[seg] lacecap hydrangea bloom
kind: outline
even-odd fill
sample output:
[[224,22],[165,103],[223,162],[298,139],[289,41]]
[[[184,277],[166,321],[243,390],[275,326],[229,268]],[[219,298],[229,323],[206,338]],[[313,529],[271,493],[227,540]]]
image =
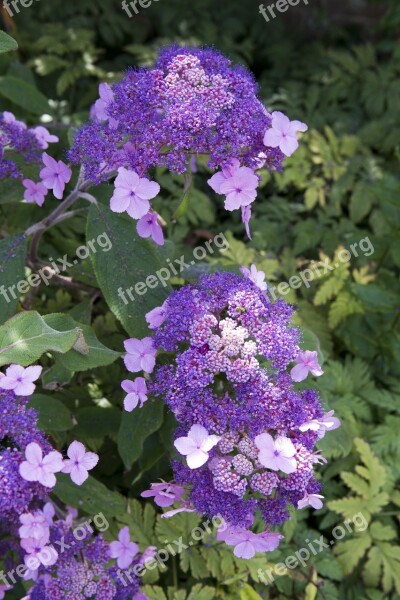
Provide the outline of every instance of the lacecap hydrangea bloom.
[[[173,463],[175,483],[153,484],[152,489],[142,495],[168,500],[156,503],[161,507],[179,503],[171,514],[184,510],[194,510],[210,518],[220,514],[229,526],[218,538],[235,547],[235,555],[250,559],[255,552],[273,550],[279,543],[280,535],[271,531],[271,527],[278,525],[289,519],[289,507],[321,506],[320,484],[314,476],[315,463],[327,462],[313,447],[327,430],[337,428],[341,423],[329,413],[325,415],[316,391],[309,389],[299,391],[290,372],[296,361],[303,358],[300,348],[301,331],[290,324],[294,309],[282,300],[270,302],[265,291],[265,284],[263,275],[246,269],[245,276],[223,273],[203,276],[197,285],[187,285],[172,293],[159,312],[154,310],[148,315],[149,325],[154,329],[153,346],[160,360],[146,386],[149,394],[163,399],[175,416],[178,424],[175,436],[176,459]],[[266,530],[256,534],[250,529],[257,514],[262,517]],[[322,369],[316,370],[316,358],[312,355],[315,375],[322,375]]]
[[297,132],[306,130],[308,126],[298,121],[291,122],[283,113],[269,113],[258,97],[258,86],[252,74],[242,66],[236,65],[212,48],[195,48],[172,45],[161,50],[153,68],[130,69],[121,81],[112,87],[105,83],[100,85],[100,97],[91,110],[92,121],[79,131],[69,155],[71,162],[84,165],[85,177],[94,183],[99,183],[109,178],[109,172],[118,171],[110,208],[116,212],[127,212],[133,219],[146,219],[146,238],[151,235],[156,243],[162,243],[161,233],[157,230],[153,236],[149,225],[155,228],[150,201],[161,191],[158,184],[152,180],[149,171],[155,167],[163,167],[174,173],[189,174],[196,170],[196,156],[208,156],[208,167],[216,173],[209,180],[210,187],[218,194],[225,195],[225,209],[230,210],[240,209],[247,231],[251,212],[250,204],[256,199],[259,180],[258,169],[280,170],[285,156],[290,156],[297,146]]

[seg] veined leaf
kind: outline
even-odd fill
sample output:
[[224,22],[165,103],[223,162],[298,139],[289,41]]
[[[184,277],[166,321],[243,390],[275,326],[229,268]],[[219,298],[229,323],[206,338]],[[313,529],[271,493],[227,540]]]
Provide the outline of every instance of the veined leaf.
[[14,316],[0,327],[0,366],[11,363],[15,363],[25,366],[32,364],[40,358],[43,353],[50,351],[61,353],[65,353],[72,348],[78,339],[82,335],[82,331],[79,327],[75,327],[62,331],[56,330],[46,323],[46,318],[33,311],[28,311]]

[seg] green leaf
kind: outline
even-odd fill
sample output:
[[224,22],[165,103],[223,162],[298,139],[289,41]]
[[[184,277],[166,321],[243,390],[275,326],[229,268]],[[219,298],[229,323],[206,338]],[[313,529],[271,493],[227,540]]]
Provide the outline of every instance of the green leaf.
[[39,413],[38,427],[46,432],[68,431],[72,426],[72,421],[70,412],[62,402],[53,396],[52,397],[41,394],[34,394],[31,398],[28,405],[31,408],[35,409]]
[[85,437],[92,438],[104,437],[107,435],[117,434],[120,426],[121,416],[121,411],[112,407],[108,408],[94,407],[85,407],[75,412],[77,422],[77,426],[74,432],[75,435],[80,436],[84,441]]
[[[192,589],[187,599],[188,600],[212,600],[215,596],[216,590],[208,586],[204,587],[200,584],[196,584]],[[260,597],[257,595],[259,599]],[[250,596],[249,599],[250,600]]]
[[49,112],[49,106],[48,101],[44,95],[33,86],[24,81],[11,76],[0,77],[0,95],[1,95],[20,107],[29,112],[40,115]]
[[110,490],[103,484],[91,476],[80,486],[73,483],[68,475],[57,473],[57,484],[53,492],[60,500],[71,507],[78,508],[93,516],[102,512],[107,517],[112,517],[120,515],[125,512],[125,498],[118,493]]
[[395,311],[397,309],[399,298],[397,293],[387,288],[380,287],[374,284],[363,285],[361,284],[353,284],[352,288],[355,293],[361,300],[368,311],[383,313]]
[[[171,275],[155,244],[137,236],[135,222],[129,218],[112,212],[100,203],[98,207],[92,205],[89,211],[87,236],[90,240],[106,232],[112,243],[112,248],[108,253],[99,252],[90,254],[100,287],[110,308],[130,335],[136,337],[142,337],[148,334],[148,330],[145,319],[145,314],[163,303],[170,291],[169,283],[165,282],[165,288],[157,275],[162,267],[163,271],[159,275],[168,279]],[[125,291],[130,288],[130,295]]]
[[370,211],[376,199],[376,195],[372,186],[362,182],[357,182],[350,200],[350,217],[354,223],[359,223]]
[[142,408],[137,408],[129,413],[125,411],[122,413],[121,426],[118,435],[118,447],[119,453],[127,469],[130,469],[132,465],[141,455],[143,444],[147,437],[160,428],[163,420],[163,409],[164,405],[161,400],[153,401],[149,399]]
[[111,364],[121,356],[121,353],[117,352],[106,347],[98,340],[94,331],[89,325],[78,323],[71,317],[62,313],[53,313],[45,317],[46,322],[55,329],[62,331],[75,328],[79,328],[83,334],[73,349],[66,353],[57,357],[57,362],[62,365],[65,369],[78,372],[102,366],[107,366]]
[[19,49],[18,48],[18,43],[13,38],[3,31],[0,31],[0,54]]
[[82,333],[81,329],[77,327],[70,330],[60,331],[54,329],[47,324],[46,320],[49,316],[43,318],[39,313],[32,311],[28,311],[14,316],[0,327],[0,366],[11,363],[15,363],[25,366],[29,365],[37,361],[45,352],[52,351],[61,353],[65,353],[72,348]]
[[1,282],[0,291],[0,321],[4,322],[15,313],[20,294],[16,288],[19,282],[23,281],[25,272],[24,269],[27,244],[26,239],[23,234],[11,235],[0,241],[0,278]]
[[368,549],[370,548],[372,541],[368,533],[364,532],[363,536],[359,536],[352,539],[340,542],[335,546],[334,551],[338,556],[338,560],[342,567],[345,575],[350,574],[364,556]]

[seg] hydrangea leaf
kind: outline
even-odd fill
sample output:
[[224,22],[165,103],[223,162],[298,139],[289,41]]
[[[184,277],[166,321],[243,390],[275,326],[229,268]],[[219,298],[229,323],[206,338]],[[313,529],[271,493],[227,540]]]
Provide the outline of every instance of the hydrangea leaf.
[[124,411],[122,416],[120,429],[118,435],[118,450],[126,468],[130,469],[133,463],[140,457],[145,439],[152,433],[160,428],[163,420],[163,403],[160,401],[147,401],[142,408],[137,408],[130,413]]
[[16,287],[20,281],[23,281],[25,272],[24,271],[25,259],[27,244],[24,235],[19,234],[17,235],[11,235],[0,241],[0,277],[1,281],[0,308],[0,319],[3,323],[15,313],[20,295]]
[[118,493],[110,490],[103,484],[91,476],[80,486],[73,483],[68,475],[57,473],[57,484],[53,492],[62,502],[69,506],[80,509],[92,516],[102,512],[106,517],[112,517],[120,515],[125,512],[125,498]]
[[67,408],[61,401],[54,397],[47,396],[43,394],[35,394],[30,398],[29,407],[33,408],[37,411],[39,416],[38,421],[38,426],[46,432],[56,432],[69,430],[72,426],[72,420],[70,412]]
[[[127,332],[133,337],[143,337],[149,334],[145,319],[145,314],[157,306],[162,305],[171,289],[167,280],[164,285],[156,275],[161,269],[167,279],[170,275],[169,271],[154,243],[139,237],[136,232],[136,222],[129,217],[113,213],[109,208],[99,203],[97,207],[91,206],[88,219],[87,234],[89,241],[105,232],[108,236],[112,243],[112,249],[106,253],[92,253],[91,257],[98,282],[103,293],[106,301],[112,311],[121,322]],[[126,291],[130,288],[133,302]]]
[[4,31],[0,31],[0,54],[19,49],[18,48],[18,44],[15,39],[14,39],[6,33]]
[[14,363],[24,366],[28,366],[36,361],[46,352],[51,351],[61,353],[66,353],[71,349],[82,334],[82,330],[78,327],[66,328],[62,331],[54,329],[45,321],[49,316],[43,317],[33,310],[15,315],[0,327],[0,366],[7,364]]

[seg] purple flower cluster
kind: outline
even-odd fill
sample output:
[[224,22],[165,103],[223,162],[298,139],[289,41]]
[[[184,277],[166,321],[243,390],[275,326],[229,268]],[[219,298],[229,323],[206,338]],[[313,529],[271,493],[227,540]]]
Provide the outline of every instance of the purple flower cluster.
[[243,222],[249,235],[250,205],[255,199],[260,178],[254,171],[262,167],[275,171],[281,168],[283,159],[293,153],[298,146],[297,131],[307,131],[307,126],[299,121],[291,121],[281,113],[269,114],[257,96],[257,85],[252,74],[211,48],[200,49],[173,45],[161,50],[153,68],[131,69],[123,79],[111,88],[106,82],[99,86],[100,97],[91,109],[92,122],[79,131],[69,155],[71,162],[84,165],[85,177],[95,183],[108,179],[113,171],[118,171],[110,209],[116,212],[127,212],[133,219],[141,219],[137,227],[139,235],[152,238],[158,245],[164,241],[149,203],[159,192],[158,184],[146,178],[152,167],[163,167],[177,174],[196,172],[196,156],[203,155],[208,156],[208,166],[212,170],[222,169],[208,181],[215,193],[226,195],[225,208],[229,210],[241,209]]
[[58,142],[58,137],[50,134],[48,130],[42,126],[38,126],[29,130],[25,123],[16,119],[12,112],[4,111],[0,116],[0,179],[7,177],[18,178],[22,177],[20,169],[12,158],[12,155],[19,154],[26,163],[40,163],[43,149],[47,149],[50,143]]
[[[102,512],[95,516],[94,521],[83,521],[78,518],[78,511],[68,507],[66,514],[59,508],[48,502],[41,509],[37,508],[20,516],[21,525],[18,530],[20,545],[25,552],[23,577],[25,581],[32,581],[33,584],[24,600],[63,600],[68,597],[74,600],[84,600],[89,597],[99,600],[147,600],[139,589],[139,572],[145,568],[145,563],[153,558],[154,550],[151,546],[141,554],[138,546],[130,541],[125,545],[120,542],[106,543],[101,533],[95,531],[89,522],[93,522],[103,533],[109,525]],[[2,577],[8,587],[12,580],[11,571]],[[129,529],[125,526],[119,535],[129,540]],[[116,564],[112,558],[119,557]],[[120,563],[122,555],[125,564]],[[121,568],[128,569],[122,574]]]
[[19,154],[26,163],[36,163],[40,162],[41,154],[41,147],[40,142],[35,134],[34,130],[29,130],[24,122],[18,121],[12,113],[6,111],[0,114],[0,179],[7,178],[21,178],[21,173],[20,168],[13,159],[13,155]]
[[[185,460],[172,463],[176,482],[188,490],[188,498],[183,505],[211,517],[220,514],[233,530],[223,540],[240,545],[237,537],[243,536],[242,558],[249,558],[261,542],[255,540],[250,553],[243,550],[249,540],[249,528],[256,514],[261,514],[267,528],[261,540],[265,551],[268,544],[264,539],[269,527],[281,523],[289,518],[288,506],[320,505],[320,486],[313,474],[314,463],[326,461],[313,451],[314,445],[327,430],[337,428],[341,423],[329,413],[325,416],[316,392],[312,390],[296,391],[288,367],[299,358],[300,330],[290,325],[293,309],[282,300],[271,303],[264,291],[263,276],[244,269],[245,277],[224,273],[203,276],[197,285],[187,285],[171,294],[163,306],[162,319],[156,310],[148,315],[150,325],[155,331],[152,344],[162,355],[162,365],[157,367],[147,387],[150,394],[162,397],[174,414],[179,424],[174,445]],[[181,494],[177,494],[175,500],[182,500]]]
[[270,168],[279,168],[284,157],[279,149],[266,148],[263,141],[264,132],[271,124],[271,119],[257,96],[257,85],[252,75],[243,67],[236,65],[213,49],[190,48],[174,45],[162,49],[153,69],[143,68],[129,71],[124,79],[111,89],[104,84],[100,91],[101,97],[94,107],[92,114],[94,121],[79,132],[70,155],[73,162],[81,162],[85,165],[87,177],[100,182],[105,170],[122,166],[130,169],[142,176],[153,166],[167,167],[171,172],[182,173],[188,170],[191,157],[198,154],[207,154],[210,158],[209,167],[215,169],[228,165],[232,159],[240,159],[243,165],[255,168],[260,167],[260,154]]
[[48,491],[38,481],[26,481],[20,474],[20,465],[25,461],[25,450],[29,443],[38,444],[45,453],[53,450],[43,434],[37,427],[37,414],[33,409],[26,407],[29,399],[16,396],[13,391],[4,391],[0,389],[0,514],[1,528],[13,531],[16,518],[31,505],[43,501]]

